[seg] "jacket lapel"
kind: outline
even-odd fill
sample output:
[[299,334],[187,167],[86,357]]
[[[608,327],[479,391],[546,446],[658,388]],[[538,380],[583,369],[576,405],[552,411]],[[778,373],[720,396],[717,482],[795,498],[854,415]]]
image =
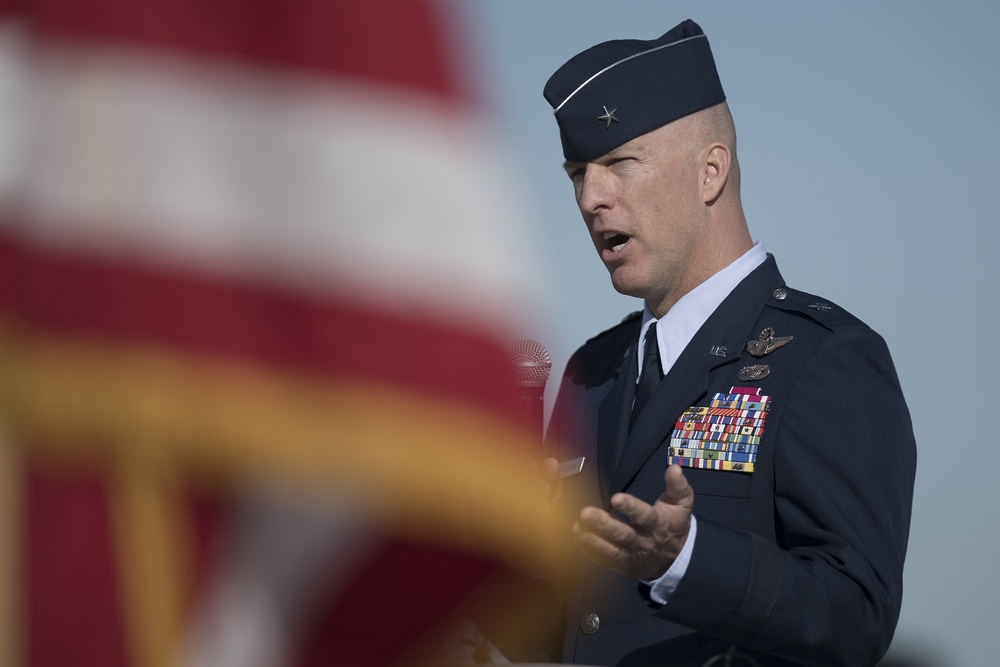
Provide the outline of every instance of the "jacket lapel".
[[[770,254],[767,260],[736,287],[695,335],[675,363],[629,432],[628,424],[636,377],[635,342],[629,357],[632,368],[629,373],[619,374],[619,385],[627,374],[630,387],[615,387],[608,398],[621,391],[626,401],[613,404],[606,400],[601,407],[599,435],[600,450],[607,452],[608,434],[603,431],[604,422],[615,422],[616,443],[624,443],[608,483],[602,482],[602,492],[607,497],[627,487],[640,470],[670,437],[677,418],[685,409],[701,400],[709,388],[709,374],[721,366],[738,360],[754,323],[775,289],[784,284],[773,258]],[[612,419],[611,411],[618,406],[617,419]]]
[[704,360],[705,354],[699,354],[705,346],[702,340],[707,336],[703,326],[675,363],[637,419],[630,433],[627,430],[628,416],[626,412],[626,438],[624,450],[609,484],[610,495],[625,488],[632,479],[671,433],[677,416],[703,394],[707,386],[708,369]]
[[[598,413],[597,458],[602,500],[606,501],[609,496],[607,492],[612,475],[622,454],[626,450],[629,431],[629,420],[637,379],[637,345],[634,341],[624,355],[618,370],[615,382],[608,394],[600,404]],[[633,338],[638,339],[638,326]]]

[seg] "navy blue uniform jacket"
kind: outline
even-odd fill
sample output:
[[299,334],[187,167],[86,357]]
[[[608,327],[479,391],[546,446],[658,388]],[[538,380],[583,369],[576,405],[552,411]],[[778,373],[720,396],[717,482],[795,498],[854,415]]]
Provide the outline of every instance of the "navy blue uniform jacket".
[[[567,602],[563,661],[594,665],[654,665],[699,667],[726,650],[752,657],[759,665],[874,665],[888,648],[900,610],[903,566],[909,527],[916,455],[910,419],[887,347],[879,334],[834,304],[786,287],[771,256],[730,294],[689,343],[629,432],[628,424],[636,377],[636,349],[641,319],[636,315],[587,342],[569,361],[550,424],[548,447],[561,461],[581,455],[588,457],[583,473],[566,481],[567,491],[587,504],[607,507],[611,494],[622,490],[651,503],[663,492],[669,445],[677,418],[690,406],[706,406],[715,394],[736,387],[754,387],[770,400],[753,473],[686,468],[685,474],[694,490],[698,533],[688,571],[665,607],[652,603],[646,585],[580,559],[578,579]],[[793,340],[763,356],[754,358],[745,347],[766,328]],[[767,376],[755,381],[739,380],[741,368],[767,365]],[[733,655],[732,665],[752,664]]]

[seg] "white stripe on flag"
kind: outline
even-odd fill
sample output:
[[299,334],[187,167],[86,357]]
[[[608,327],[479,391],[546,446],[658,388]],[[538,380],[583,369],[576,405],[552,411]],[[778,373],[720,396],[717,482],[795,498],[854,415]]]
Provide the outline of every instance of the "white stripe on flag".
[[119,254],[241,274],[250,270],[270,280],[298,286],[366,289],[368,295],[428,306],[447,298],[450,307],[472,317],[501,318],[542,283],[522,201],[514,184],[501,173],[502,152],[469,110],[426,97],[334,78],[260,69],[231,61],[196,59],[161,52],[49,44],[32,65],[20,58],[9,35],[0,49],[0,90],[10,91],[0,103],[0,138],[30,133],[21,151],[12,139],[11,159],[0,165],[0,211],[8,220],[29,221],[32,241],[71,248],[76,252]]

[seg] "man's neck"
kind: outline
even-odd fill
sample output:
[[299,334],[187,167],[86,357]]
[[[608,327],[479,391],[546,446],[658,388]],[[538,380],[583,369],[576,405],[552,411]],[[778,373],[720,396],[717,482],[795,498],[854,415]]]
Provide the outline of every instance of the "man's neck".
[[754,248],[754,243],[748,234],[745,244],[741,244],[737,251],[725,253],[724,258],[716,258],[712,264],[713,269],[701,273],[687,284],[655,301],[647,299],[643,302],[648,309],[658,320],[666,315],[676,303],[721,272],[727,269],[745,257],[750,250]]

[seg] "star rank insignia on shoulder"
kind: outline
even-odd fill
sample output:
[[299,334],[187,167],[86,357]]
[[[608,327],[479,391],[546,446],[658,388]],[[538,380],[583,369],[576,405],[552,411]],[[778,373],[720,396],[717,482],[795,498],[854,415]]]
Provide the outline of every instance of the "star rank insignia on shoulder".
[[775,335],[775,330],[771,327],[766,327],[759,335],[756,341],[748,341],[745,348],[748,353],[755,357],[762,357],[787,344],[793,340],[793,336],[779,337]]

